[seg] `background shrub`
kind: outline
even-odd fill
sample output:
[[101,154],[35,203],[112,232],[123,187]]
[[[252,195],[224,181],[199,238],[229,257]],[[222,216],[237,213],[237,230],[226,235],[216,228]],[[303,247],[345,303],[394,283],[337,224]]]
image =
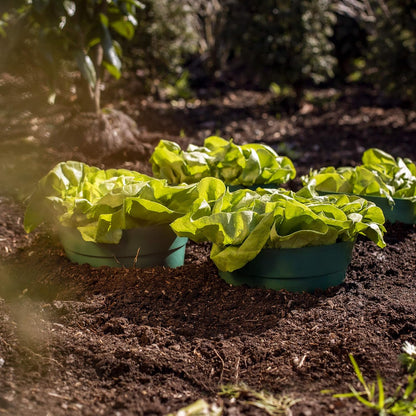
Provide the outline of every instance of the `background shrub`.
[[[281,0],[263,0],[259,3],[242,0],[164,0],[85,0],[77,2],[70,0],[4,0],[0,5],[0,46],[3,52],[0,69],[25,73],[33,77],[33,68],[39,68],[44,75],[42,82],[48,82],[55,89],[67,89],[64,75],[74,71],[74,62],[78,64],[78,69],[88,81],[90,67],[88,57],[94,62],[97,34],[107,52],[107,59],[103,59],[103,66],[111,75],[120,76],[121,58],[128,62],[128,72],[135,75],[148,90],[164,93],[163,97],[172,98],[175,94],[185,98],[191,96],[189,86],[206,88],[218,82],[221,87],[240,86],[282,91],[299,101],[306,86],[326,82],[365,82],[377,87],[385,95],[413,104],[416,97],[416,3],[410,0],[299,0],[292,2]],[[100,17],[104,9],[109,22],[108,27]],[[145,5],[132,10],[131,5]],[[112,42],[105,42],[109,33]],[[122,9],[129,6],[128,14]],[[110,8],[116,12],[106,13]],[[75,4],[75,15],[71,14]],[[80,21],[82,30],[77,27]]]
[[192,2],[181,0],[174,1],[166,0],[143,0],[145,7],[138,14],[139,24],[132,42],[127,45],[128,64],[131,70],[135,71],[144,81],[146,88],[158,92],[160,91],[159,86],[163,87],[169,84],[174,84],[184,71],[184,66],[191,56],[198,52],[199,42],[197,27],[197,18],[194,10],[191,6]]
[[45,72],[50,87],[55,93],[60,82],[60,74],[64,69],[63,64],[68,63],[76,67],[82,76],[83,83],[82,94],[82,104],[85,110],[100,111],[100,95],[102,78],[105,71],[118,79],[121,75],[121,58],[122,52],[117,38],[132,39],[137,24],[136,9],[144,6],[137,0],[85,0],[76,2],[72,0],[24,0],[12,9],[10,13],[3,13],[2,17],[3,29],[3,35],[10,43],[9,54],[20,49],[28,52],[28,56],[19,55],[24,58],[19,64],[33,62]]
[[416,98],[416,2],[409,0],[391,0],[377,1],[373,0],[371,4],[374,15],[374,21],[367,25],[369,34],[368,41],[369,48],[366,57],[366,69],[367,79],[380,89],[384,93],[394,98],[414,103]]
[[280,85],[290,85],[300,92],[306,82],[313,81],[319,83],[333,76],[333,72],[336,61],[332,54],[333,46],[330,40],[336,15],[330,10],[330,1],[318,0],[290,2],[282,0],[265,0],[261,2],[249,2],[242,0],[226,0],[219,3],[221,7],[211,8],[217,11],[216,15],[200,16],[204,27],[209,26],[206,21],[211,18],[211,36],[216,38],[205,42],[206,48],[216,48],[207,52],[207,69],[216,75],[227,73],[230,79],[237,70],[240,78],[262,88],[267,88],[272,81]]

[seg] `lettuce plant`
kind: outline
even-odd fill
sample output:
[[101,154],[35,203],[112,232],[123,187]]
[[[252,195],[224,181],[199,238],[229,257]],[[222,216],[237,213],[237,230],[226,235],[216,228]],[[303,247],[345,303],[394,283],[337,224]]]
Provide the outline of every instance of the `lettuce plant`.
[[362,165],[355,167],[339,167],[341,168],[328,167],[322,168],[317,171],[312,171],[309,175],[302,178],[303,182],[306,186],[313,187],[318,191],[346,193],[368,196],[379,196],[387,198],[393,204],[395,198],[401,198],[410,200],[416,203],[416,166],[410,159],[396,158],[381,150],[372,148],[365,151],[362,157]]
[[158,224],[168,224],[188,212],[193,204],[201,200],[207,203],[220,197],[225,191],[225,186],[219,179],[207,178],[194,185],[168,186],[165,180],[155,179],[137,172],[121,169],[102,170],[76,161],[61,162],[41,179],[29,200],[24,219],[25,231],[30,232],[42,223],[78,229],[85,241],[117,244],[121,238],[123,230],[142,226]]
[[192,210],[185,215],[176,219],[171,226],[177,235],[187,237],[197,242],[208,241],[212,243],[211,258],[221,271],[233,271],[242,267],[257,256],[263,248],[298,248],[312,246],[328,245],[343,241],[354,241],[358,234],[364,235],[381,247],[386,246],[383,239],[384,227],[384,218],[382,210],[367,200],[354,196],[340,195],[312,196],[306,187],[298,193],[282,190],[267,190],[258,188],[256,192],[248,190],[227,191],[219,198],[210,203],[205,200],[193,205]]
[[234,144],[232,140],[228,141],[220,137],[212,136],[205,139],[204,145],[200,147],[190,144],[185,152],[173,141],[162,140],[155,149],[150,160],[152,164],[153,173],[156,177],[165,179],[171,184],[194,183],[205,177],[214,177],[222,180],[226,185],[240,185],[244,186],[281,184],[296,176],[296,171],[291,160],[287,157],[278,155],[271,147],[261,144],[246,144],[241,146]]

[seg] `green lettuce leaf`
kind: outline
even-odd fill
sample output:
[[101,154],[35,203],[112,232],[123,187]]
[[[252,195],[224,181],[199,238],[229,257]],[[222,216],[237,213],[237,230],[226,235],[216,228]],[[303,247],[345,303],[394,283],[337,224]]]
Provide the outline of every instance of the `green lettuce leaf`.
[[43,222],[58,226],[78,228],[84,240],[102,243],[118,243],[122,235],[122,230],[148,225],[161,224],[168,224],[187,213],[194,204],[201,205],[204,201],[208,203],[221,197],[225,190],[223,182],[214,178],[206,178],[195,184],[189,185],[169,186],[165,180],[155,179],[137,172],[121,169],[102,170],[79,162],[70,161],[60,163],[41,179],[29,200],[24,219],[24,227],[27,232],[31,232]]
[[324,167],[317,171],[311,171],[309,175],[301,178],[305,186],[314,187],[316,191],[329,192],[348,193],[365,196],[378,196],[387,198],[392,205],[394,204],[394,198],[400,198],[409,199],[416,203],[416,165],[409,159],[395,158],[391,155],[379,149],[371,148],[364,152],[362,158],[362,165],[354,167],[342,167],[338,168],[330,167]]
[[160,141],[153,153],[150,160],[152,164],[153,173],[156,177],[166,179],[170,184],[194,183],[205,177],[214,177],[222,180],[228,185],[240,185],[244,186],[263,185],[275,185],[284,183],[296,176],[296,171],[291,160],[287,157],[280,156],[269,146],[261,144],[247,144],[240,146],[236,145],[232,140],[228,141],[220,137],[212,136],[205,139],[203,146],[189,145],[186,151],[182,151],[177,143],[165,140]]
[[308,188],[304,188],[299,194],[283,190],[259,189],[255,192],[249,190],[227,191],[218,199],[209,201],[205,199],[202,203],[193,205],[192,210],[172,223],[171,227],[177,235],[185,236],[197,242],[208,241],[212,243],[211,258],[220,270],[233,271],[242,267],[249,261],[256,257],[263,248],[297,248],[333,244],[340,241],[354,241],[359,234],[366,236],[381,247],[385,246],[383,235],[385,231],[383,211],[369,201],[355,196],[339,195],[317,196],[309,192]]

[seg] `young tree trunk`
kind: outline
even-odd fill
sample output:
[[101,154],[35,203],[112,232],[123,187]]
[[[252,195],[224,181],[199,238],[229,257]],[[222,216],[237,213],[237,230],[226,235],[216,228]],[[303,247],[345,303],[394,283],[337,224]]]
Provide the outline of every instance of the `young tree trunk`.
[[103,48],[101,44],[100,44],[95,47],[94,56],[94,60],[93,60],[96,72],[96,82],[95,87],[93,92],[94,106],[95,114],[99,114],[101,107],[101,85],[103,73],[102,63],[103,61]]
[[96,82],[94,87],[91,87],[87,80],[82,77],[79,82],[78,95],[78,101],[81,107],[81,112],[93,112],[98,115],[100,113],[101,105],[101,87],[103,71],[102,67],[103,55],[103,49],[101,45],[97,45],[94,49],[92,58],[96,74]]
[[77,84],[77,101],[79,104],[81,112],[96,112],[96,109],[94,97],[94,92],[87,80],[82,77]]

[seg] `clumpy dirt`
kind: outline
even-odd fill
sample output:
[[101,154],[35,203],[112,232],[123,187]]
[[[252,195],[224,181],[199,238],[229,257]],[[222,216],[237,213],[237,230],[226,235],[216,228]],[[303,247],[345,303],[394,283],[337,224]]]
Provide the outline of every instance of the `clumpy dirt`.
[[[276,114],[270,107],[267,95],[250,91],[232,91],[220,96],[171,105],[142,98],[123,103],[123,110],[134,116],[142,135],[137,152],[119,151],[113,155],[88,154],[54,143],[53,135],[56,110],[28,107],[23,115],[24,103],[14,109],[24,122],[19,125],[19,138],[11,125],[0,142],[3,163],[0,196],[0,415],[165,415],[201,398],[224,407],[224,415],[263,415],[264,410],[218,395],[221,385],[243,383],[255,390],[266,390],[276,395],[287,395],[298,401],[291,409],[294,416],[331,415],[373,415],[355,400],[337,399],[320,391],[348,392],[350,384],[359,389],[348,355],[353,354],[368,380],[375,380],[377,372],[381,374],[388,394],[393,394],[396,386],[407,379],[397,357],[405,340],[416,344],[416,229],[414,225],[387,224],[386,248],[381,249],[364,238],[358,240],[343,285],[309,294],[231,286],[222,281],[209,257],[210,245],[188,243],[184,266],[173,269],[159,267],[144,269],[112,268],[73,264],[66,258],[58,240],[50,229],[43,227],[29,236],[23,231],[24,199],[36,181],[59,160],[77,159],[102,167],[125,167],[150,173],[149,152],[162,137],[176,140],[184,146],[191,142],[199,144],[211,133],[234,138],[236,142],[264,142],[292,156],[300,175],[322,165],[358,164],[364,148],[376,146],[396,155],[416,159],[416,114],[410,110],[387,107],[372,91],[344,89],[339,101],[324,100],[314,104],[307,103],[295,114]],[[301,185],[298,179],[288,185],[294,189]],[[3,114],[0,124],[6,125],[9,114]]]

